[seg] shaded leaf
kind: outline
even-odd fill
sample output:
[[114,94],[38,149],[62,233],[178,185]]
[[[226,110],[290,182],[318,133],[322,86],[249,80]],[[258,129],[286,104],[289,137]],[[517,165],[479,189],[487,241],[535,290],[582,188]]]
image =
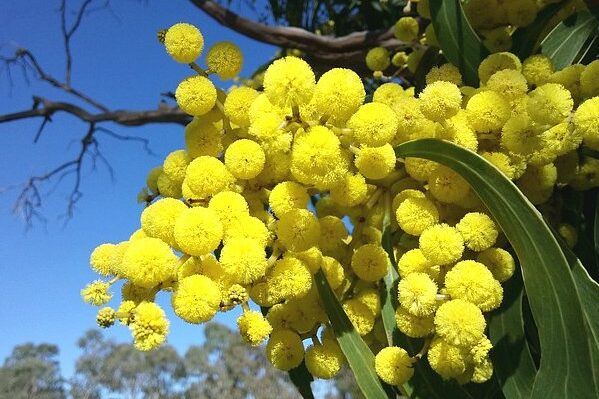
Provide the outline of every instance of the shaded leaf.
[[341,305],[328,283],[322,271],[320,269],[314,276],[314,280],[318,290],[324,307],[338,342],[354,374],[357,383],[366,398],[394,398],[395,395],[391,387],[381,382],[374,368],[374,356],[370,349],[355,329],[343,309]]
[[536,373],[536,367],[529,349],[524,328],[523,309],[523,288],[520,273],[519,272],[504,284],[504,297],[500,308],[491,315],[489,322],[489,336],[493,344],[492,358],[495,366],[496,374],[502,387],[505,397],[509,399],[516,398],[527,398],[531,396],[533,386]]
[[520,261],[526,291],[538,331],[542,353],[540,365],[533,387],[531,398],[559,397],[564,398],[599,398],[599,391],[594,382],[597,371],[594,367],[595,358],[599,356],[599,348],[589,330],[585,314],[588,304],[582,300],[566,258],[553,234],[534,207],[510,180],[491,164],[477,154],[449,142],[432,139],[423,139],[404,143],[396,147],[397,157],[417,157],[433,160],[451,168],[467,180],[494,217],[510,242]]
[[556,69],[560,70],[567,66],[572,64],[576,59],[578,54],[584,51],[585,44],[589,47],[589,41],[592,37],[597,35],[597,29],[599,26],[599,20],[592,12],[584,10],[577,13],[560,22],[541,42],[541,52],[551,59]]
[[430,7],[433,26],[439,43],[442,49],[444,54],[451,63],[458,67],[463,77],[465,84],[472,86],[478,86],[478,67],[480,63],[489,53],[469,23],[463,10],[460,0],[430,0]]
[[525,27],[518,27],[512,36],[512,43],[513,43],[511,51],[522,59],[525,59],[534,53],[537,45],[541,40],[541,35],[547,28],[558,11],[565,5],[563,0],[562,2],[551,4],[546,7],[538,13],[536,18],[533,23]]
[[297,388],[303,399],[315,399],[310,385],[313,380],[313,376],[309,372],[307,369],[304,360],[298,367],[297,367],[288,371],[288,374],[292,382]]

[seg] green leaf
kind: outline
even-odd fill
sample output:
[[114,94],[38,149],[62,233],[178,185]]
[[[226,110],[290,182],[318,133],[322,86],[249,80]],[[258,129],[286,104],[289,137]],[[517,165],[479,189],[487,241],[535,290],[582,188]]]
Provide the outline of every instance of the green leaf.
[[589,11],[585,10],[577,13],[560,22],[541,42],[541,52],[550,58],[553,62],[556,69],[560,70],[574,62],[578,54],[582,51],[585,44],[589,45],[589,42],[593,36],[597,35],[597,29],[599,26],[599,21],[595,15]]
[[315,399],[310,385],[313,380],[312,376],[307,369],[304,360],[302,363],[297,367],[288,371],[288,374],[292,382],[296,387],[301,395],[303,399]]
[[463,77],[465,84],[476,87],[478,84],[478,67],[480,63],[489,53],[469,23],[462,8],[460,0],[430,0],[430,7],[433,26],[439,43],[442,49],[444,54],[451,63],[458,67]]
[[322,271],[321,269],[313,276],[324,307],[336,337],[353,373],[357,383],[366,398],[394,398],[395,394],[390,386],[381,382],[374,368],[374,356],[370,349],[357,332],[351,323],[334,293],[330,287]]
[[555,16],[558,11],[567,3],[563,1],[562,2],[551,4],[538,13],[536,18],[533,23],[525,27],[520,27],[516,29],[512,36],[512,47],[511,52],[523,59],[527,58],[534,53],[537,45],[541,40],[541,34],[547,29],[549,24]]
[[528,346],[524,329],[523,308],[523,288],[520,273],[519,272],[504,284],[504,297],[500,308],[493,313],[489,321],[489,335],[494,347],[492,356],[497,376],[506,398],[527,398],[531,396],[534,381],[537,370]]
[[468,181],[499,225],[514,249],[520,261],[525,288],[538,331],[542,355],[530,398],[536,399],[552,397],[569,398],[599,398],[599,388],[593,383],[598,373],[594,366],[595,358],[599,357],[599,347],[590,332],[585,314],[587,305],[583,302],[566,258],[553,234],[534,207],[510,180],[491,164],[475,153],[448,142],[434,139],[422,139],[401,144],[395,149],[398,157],[415,157],[429,159],[450,167]]

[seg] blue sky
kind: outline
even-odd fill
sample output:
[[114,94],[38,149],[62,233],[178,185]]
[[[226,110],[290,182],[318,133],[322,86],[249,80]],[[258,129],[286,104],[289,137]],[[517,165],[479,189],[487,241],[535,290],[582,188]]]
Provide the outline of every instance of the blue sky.
[[[39,225],[25,233],[23,221],[11,213],[17,191],[9,191],[0,195],[0,278],[3,283],[0,296],[0,360],[9,354],[14,345],[28,341],[57,343],[61,350],[60,360],[63,372],[69,376],[78,353],[76,341],[86,329],[94,327],[96,308],[83,304],[78,291],[97,276],[88,267],[89,254],[99,243],[124,241],[139,225],[139,215],[142,209],[136,202],[136,195],[144,184],[147,171],[161,163],[166,154],[184,146],[182,127],[175,125],[149,125],[137,128],[106,126],[118,133],[137,135],[148,139],[155,156],[148,155],[138,144],[120,142],[108,137],[99,136],[101,150],[116,172],[114,184],[106,168],[100,164],[95,171],[88,165],[84,172],[82,188],[83,197],[77,205],[75,216],[65,227],[59,217],[64,211],[71,181],[65,180],[49,195],[52,185],[43,186],[44,215],[48,218],[47,229]],[[100,11],[89,15],[73,39],[73,85],[114,109],[150,109],[157,106],[162,92],[175,89],[179,81],[190,73],[188,68],[171,60],[156,39],[156,31],[179,21],[192,22],[202,30],[208,46],[218,40],[233,40],[243,49],[245,56],[244,74],[248,75],[275,54],[276,49],[241,36],[217,24],[185,0],[168,2],[127,0],[113,1],[112,12]],[[74,156],[78,150],[78,143],[87,126],[67,115],[56,115],[35,146],[33,140],[40,121],[30,120],[0,124],[0,188],[23,182],[31,175],[40,174]],[[32,51],[46,70],[61,80],[64,72],[64,55],[59,27],[58,1],[22,0],[3,2],[0,18],[0,50],[3,55],[11,54],[15,47],[25,47]],[[4,71],[0,77],[0,114],[23,110],[30,106],[32,94],[56,100],[70,99],[62,93],[34,80],[28,85],[18,70],[14,70],[12,89]],[[181,351],[202,339],[201,328],[172,317],[169,342]],[[120,341],[130,340],[129,331],[120,325],[106,331],[107,336]],[[232,325],[238,312],[230,312],[215,319]],[[159,302],[169,303],[165,294]],[[69,1],[74,8],[80,1]]]

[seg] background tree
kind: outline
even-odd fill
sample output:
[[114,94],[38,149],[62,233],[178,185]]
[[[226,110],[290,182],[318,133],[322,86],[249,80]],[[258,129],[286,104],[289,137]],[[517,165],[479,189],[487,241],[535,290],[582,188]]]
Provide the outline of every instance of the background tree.
[[[64,214],[66,221],[73,216],[76,204],[82,196],[81,181],[87,170],[101,163],[111,168],[100,149],[100,144],[107,139],[138,142],[148,151],[148,141],[141,137],[121,133],[112,129],[111,124],[122,127],[135,127],[150,124],[187,124],[191,119],[175,105],[170,87],[156,94],[157,108],[141,110],[120,110],[101,99],[96,99],[79,88],[72,78],[74,59],[78,56],[71,51],[73,39],[89,13],[110,11],[110,0],[59,0],[57,21],[60,25],[64,50],[65,66],[62,76],[54,75],[44,67],[44,61],[26,48],[13,46],[4,48],[0,55],[5,77],[12,87],[12,78],[21,72],[27,81],[34,80],[57,90],[57,96],[66,95],[69,100],[57,100],[32,93],[32,104],[30,108],[0,115],[0,124],[33,119],[39,121],[38,130],[31,133],[36,144],[45,129],[55,118],[69,115],[82,121],[88,127],[81,133],[77,155],[57,165],[50,165],[44,173],[30,176],[25,182],[0,190],[15,189],[16,195],[14,210],[30,227],[34,221],[45,221],[43,206],[45,189],[59,183],[70,187]],[[289,51],[299,51],[305,59],[311,63],[318,74],[334,67],[350,67],[365,77],[371,73],[365,66],[365,55],[370,48],[380,46],[396,51],[406,46],[393,37],[393,25],[399,16],[406,14],[417,15],[412,9],[405,9],[407,0],[371,1],[312,0],[292,1],[229,1],[189,0],[195,7],[226,27],[253,39],[280,47],[282,56]],[[247,18],[237,14],[232,10],[240,10]],[[193,21],[195,16],[189,15],[187,19]],[[272,60],[265,59],[264,67]]]
[[14,348],[10,356],[5,360],[3,365],[0,369],[0,399],[27,399],[31,398],[44,399],[62,399],[66,397],[62,384],[63,383],[57,358],[59,351],[57,346],[49,344],[37,344],[27,343]]

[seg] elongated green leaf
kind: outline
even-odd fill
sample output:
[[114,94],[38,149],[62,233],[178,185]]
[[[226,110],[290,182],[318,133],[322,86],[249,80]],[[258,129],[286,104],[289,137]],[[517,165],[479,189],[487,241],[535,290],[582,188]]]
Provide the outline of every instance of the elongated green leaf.
[[370,349],[362,339],[353,326],[328,283],[322,271],[321,269],[313,276],[324,307],[336,337],[353,373],[357,383],[366,398],[395,398],[393,390],[379,379],[374,368],[374,356]]
[[513,43],[511,51],[522,59],[526,58],[534,53],[537,45],[541,40],[541,34],[547,29],[549,24],[559,10],[565,5],[566,1],[562,1],[562,2],[551,4],[538,13],[533,23],[527,26],[516,29],[512,36],[512,43]]
[[499,224],[519,258],[526,290],[535,322],[537,326],[542,352],[540,366],[534,382],[531,398],[599,398],[599,390],[594,383],[594,374],[598,374],[594,366],[594,360],[599,349],[589,334],[585,314],[585,305],[582,301],[566,258],[554,236],[537,211],[512,182],[491,164],[475,153],[448,142],[432,139],[422,139],[401,144],[395,149],[398,157],[418,157],[432,160],[448,166],[468,181]]
[[433,26],[439,43],[444,53],[448,60],[460,69],[465,83],[472,86],[477,86],[478,82],[478,67],[480,63],[489,53],[469,23],[462,8],[460,0],[430,0],[430,7]]
[[577,13],[560,22],[541,42],[541,52],[549,57],[553,62],[556,69],[561,69],[573,63],[586,44],[588,45],[592,36],[596,36],[599,25],[599,19],[591,12],[586,10]]
[[489,322],[489,335],[494,347],[492,354],[496,372],[505,397],[509,399],[516,398],[527,398],[531,396],[535,376],[537,371],[532,358],[526,339],[522,310],[523,302],[523,287],[519,272],[504,284],[504,297],[501,307],[491,315]]
[[594,245],[595,265],[599,265],[599,191],[595,198],[595,216],[593,222],[593,231],[594,239],[593,241]]
[[295,385],[303,399],[314,399],[313,392],[310,385],[313,380],[312,376],[309,372],[306,367],[305,362],[302,362],[299,366],[295,368],[288,371],[288,374],[293,384]]

